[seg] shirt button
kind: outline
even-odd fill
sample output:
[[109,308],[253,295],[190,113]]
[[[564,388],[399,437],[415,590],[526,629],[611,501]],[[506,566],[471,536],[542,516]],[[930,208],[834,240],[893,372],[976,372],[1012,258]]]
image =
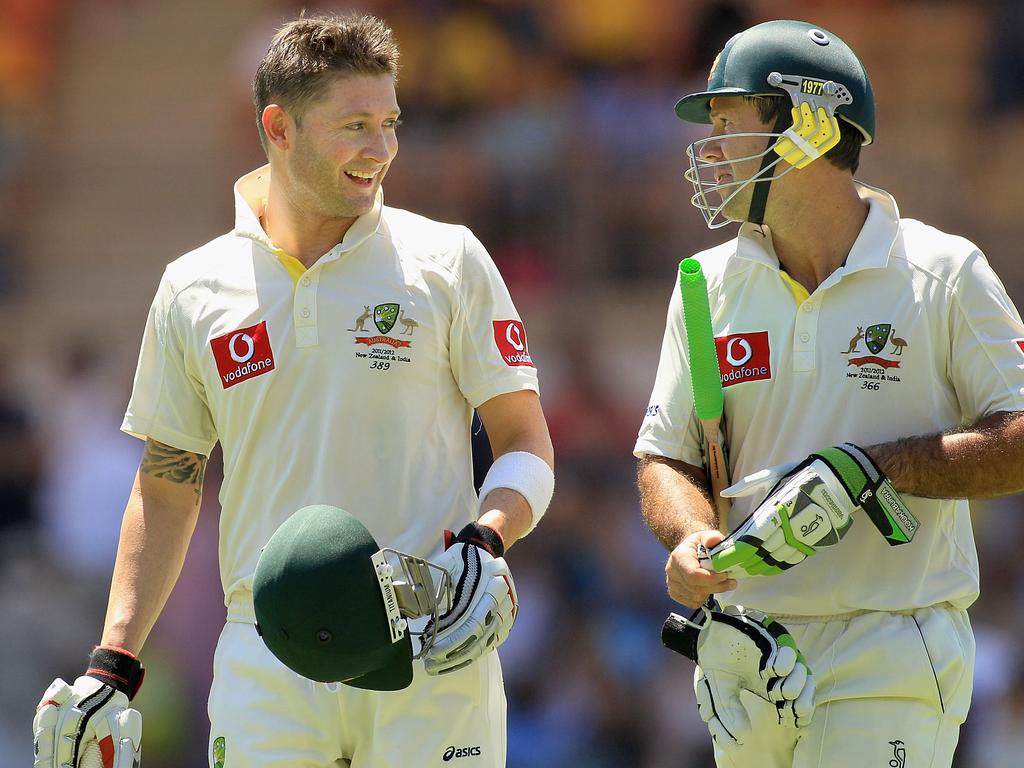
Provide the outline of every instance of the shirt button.
[[811,313],[814,309],[814,305],[809,302],[805,302],[803,306],[803,311],[807,313]]
[[303,277],[301,280],[301,284],[308,287],[309,286],[311,281],[308,277]]
[[805,332],[806,333],[801,333],[799,338],[801,342],[808,342],[810,338],[809,334]]
[[308,308],[304,308],[301,312],[301,316],[304,318],[308,318],[310,315],[310,311]]

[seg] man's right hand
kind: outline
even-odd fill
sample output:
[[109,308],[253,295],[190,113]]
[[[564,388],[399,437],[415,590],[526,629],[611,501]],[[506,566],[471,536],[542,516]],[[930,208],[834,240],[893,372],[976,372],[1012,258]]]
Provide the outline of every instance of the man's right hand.
[[811,722],[815,707],[815,680],[793,637],[784,626],[762,612],[737,606],[720,607],[712,602],[688,619],[671,613],[662,630],[662,641],[666,646],[696,662],[695,691],[700,716],[705,721],[714,740],[720,744],[744,743],[751,733],[750,719],[740,696],[743,689],[775,705],[779,725],[800,728]]
[[690,534],[670,553],[665,568],[668,593],[673,600],[694,609],[703,605],[712,594],[728,591],[736,588],[737,582],[726,572],[720,573],[709,570],[699,563],[699,547],[710,549],[723,540],[724,536],[720,531],[706,530]]
[[87,746],[94,741],[99,746],[104,768],[137,768],[140,760],[142,718],[140,713],[129,706],[129,695],[134,696],[141,684],[143,675],[142,667],[134,656],[118,649],[100,647],[93,652],[87,672],[69,686],[61,677],[54,680],[43,695],[33,720],[34,768],[78,768]]

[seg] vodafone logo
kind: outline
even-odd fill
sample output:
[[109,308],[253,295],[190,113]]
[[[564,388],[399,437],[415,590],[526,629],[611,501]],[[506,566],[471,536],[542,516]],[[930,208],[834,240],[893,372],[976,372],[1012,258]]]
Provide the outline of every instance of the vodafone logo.
[[726,347],[726,360],[732,367],[741,367],[753,357],[753,351],[749,342],[741,336],[729,338]]
[[495,343],[506,365],[514,367],[535,367],[528,349],[525,327],[520,320],[497,320],[492,321]]
[[1014,341],[1023,353],[1024,351],[1024,339],[1018,339]]
[[506,327],[505,336],[506,340],[513,348],[519,352],[523,352],[526,348],[525,341],[525,336],[520,324],[510,322]]
[[771,378],[771,358],[768,331],[734,334],[715,338],[716,349],[723,387],[727,387],[735,384]]
[[235,330],[212,339],[210,343],[221,382],[224,389],[273,370],[275,365],[265,320],[256,325]]
[[[231,358],[238,363],[246,363],[251,359],[255,351],[255,343],[253,337],[243,332],[239,332],[231,336],[228,347]],[[240,340],[245,351],[241,353],[238,352],[238,343]]]

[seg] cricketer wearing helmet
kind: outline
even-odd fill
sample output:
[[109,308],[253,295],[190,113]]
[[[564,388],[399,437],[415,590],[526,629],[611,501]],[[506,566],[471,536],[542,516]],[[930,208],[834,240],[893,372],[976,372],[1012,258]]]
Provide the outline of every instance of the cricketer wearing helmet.
[[737,237],[696,255],[705,277],[724,398],[723,433],[733,485],[720,494],[733,504],[722,516],[707,494],[700,423],[695,415],[679,293],[673,292],[654,390],[635,447],[642,510],[651,530],[670,551],[665,570],[670,597],[694,609],[713,596],[723,605],[760,609],[784,624],[816,677],[816,706],[810,723],[780,722],[773,702],[741,690],[750,725],[742,742],[715,737],[716,762],[731,767],[898,765],[949,766],[970,701],[975,647],[966,610],[979,594],[978,565],[967,500],[1020,492],[1024,486],[1024,323],[985,257],[972,242],[901,216],[892,195],[854,180],[860,149],[875,141],[874,99],[867,72],[853,51],[833,32],[811,24],[784,20],[755,25],[730,39],[712,65],[707,90],[684,96],[675,107],[680,119],[710,125],[709,135],[687,149],[691,200],[712,228],[738,223]]
[[[164,272],[147,321],[131,400],[121,428],[147,442],[125,514],[102,640],[86,673],[70,685],[58,678],[41,701],[35,720],[36,766],[76,765],[88,744],[98,743],[106,768],[130,766],[138,756],[142,723],[128,702],[143,681],[139,654],[179,574],[197,516],[207,456],[219,442],[225,460],[220,496],[219,564],[228,617],[214,656],[207,755],[211,768],[288,766],[376,768],[443,764],[446,754],[467,753],[459,765],[498,768],[505,763],[505,695],[496,647],[507,637],[516,615],[516,592],[504,551],[539,523],[553,494],[553,455],[524,324],[493,261],[472,231],[385,205],[382,183],[398,151],[397,45],[387,24],[369,15],[303,16],[284,25],[273,39],[253,81],[257,129],[270,163],[241,177],[234,187],[235,219],[232,230],[170,263]],[[413,659],[412,638],[391,618],[340,622],[368,582],[382,601],[374,569],[342,564],[319,579],[337,593],[291,588],[304,573],[272,540],[286,521],[335,532],[358,552],[396,550],[419,576],[394,587],[399,610],[426,620]],[[470,428],[475,409],[489,436],[494,458],[478,492],[473,481]],[[304,530],[283,529],[301,551],[333,559],[335,549],[306,549]],[[255,579],[263,548],[268,546],[262,581]],[[348,517],[322,511],[322,504],[351,511]],[[312,505],[321,512],[292,515]]]

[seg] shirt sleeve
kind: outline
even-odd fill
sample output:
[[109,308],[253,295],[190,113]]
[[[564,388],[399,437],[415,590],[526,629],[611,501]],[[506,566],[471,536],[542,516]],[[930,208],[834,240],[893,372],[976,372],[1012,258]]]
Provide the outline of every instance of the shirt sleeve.
[[682,314],[681,300],[678,289],[674,288],[670,299],[665,331],[655,383],[634,450],[634,456],[655,455],[675,459],[697,466],[703,463],[699,425],[695,412],[689,366],[686,351],[686,334]]
[[150,309],[144,333],[131,397],[121,430],[140,439],[152,439],[179,449],[208,456],[217,440],[217,436],[201,383],[187,370],[185,350],[180,332],[175,326],[177,305],[173,289],[165,273]]
[[450,336],[450,355],[453,374],[466,399],[474,408],[500,394],[529,389],[539,393],[537,370],[530,354],[525,328],[499,271],[479,240],[467,229],[465,235],[462,268],[457,278],[455,305]]
[[994,412],[1024,410],[1024,324],[998,277],[980,251],[975,251],[960,271],[952,292],[950,374],[960,405],[964,420],[968,424]]

